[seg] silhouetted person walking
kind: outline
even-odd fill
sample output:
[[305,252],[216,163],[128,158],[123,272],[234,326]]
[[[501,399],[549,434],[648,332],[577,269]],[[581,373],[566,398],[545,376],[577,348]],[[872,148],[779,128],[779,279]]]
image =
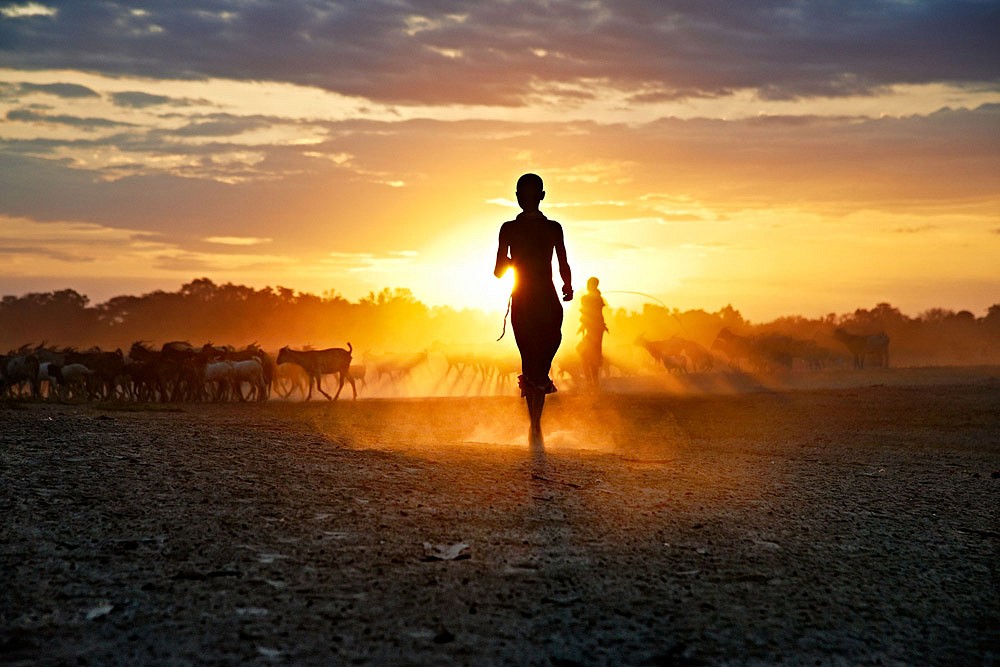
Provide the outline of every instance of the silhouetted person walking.
[[592,277],[587,280],[587,292],[580,298],[580,326],[577,333],[583,333],[583,339],[576,349],[581,357],[585,377],[589,384],[596,388],[599,382],[600,369],[603,364],[602,341],[604,333],[608,331],[603,314],[603,310],[606,304],[598,288],[599,282],[598,278]]
[[562,226],[539,212],[539,205],[545,195],[541,177],[530,173],[519,177],[515,194],[522,211],[514,220],[506,222],[501,227],[494,275],[501,277],[509,267],[513,267],[515,275],[511,304],[511,322],[522,363],[522,373],[519,377],[519,386],[527,404],[530,420],[530,441],[533,446],[542,445],[541,418],[546,394],[557,391],[549,376],[552,361],[560,344],[563,311],[552,280],[552,257],[554,251],[557,257],[564,301],[572,300],[571,271],[567,259]]

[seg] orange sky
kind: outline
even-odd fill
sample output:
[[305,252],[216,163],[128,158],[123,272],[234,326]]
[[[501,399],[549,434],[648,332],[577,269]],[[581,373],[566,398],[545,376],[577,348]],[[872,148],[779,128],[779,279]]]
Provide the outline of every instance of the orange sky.
[[[578,290],[589,275],[600,275],[604,290],[648,292],[672,307],[715,310],[730,302],[751,319],[844,312],[886,301],[913,315],[935,306],[984,312],[1000,295],[1000,95],[996,68],[953,53],[944,65],[932,56],[951,45],[927,39],[928,58],[903,57],[885,26],[886,48],[850,53],[821,48],[854,21],[875,31],[895,17],[916,36],[926,21],[971,21],[993,3],[966,3],[969,17],[942,3],[914,3],[916,9],[875,2],[882,12],[833,20],[804,3],[794,26],[761,22],[749,9],[730,17],[773,37],[792,35],[815,61],[798,67],[790,53],[720,52],[714,65],[694,56],[715,44],[703,26],[729,30],[722,16],[639,16],[628,3],[603,7],[615,20],[580,9],[559,32],[532,37],[514,17],[498,18],[475,2],[460,14],[409,13],[375,19],[376,9],[317,17],[332,36],[359,25],[370,31],[342,38],[383,44],[376,62],[347,60],[331,36],[328,54],[289,47],[268,62],[176,44],[183,22],[204,21],[236,52],[272,26],[259,17],[220,13],[209,24],[202,14],[109,3],[119,22],[61,3],[9,3],[0,9],[12,37],[0,78],[0,290],[7,294],[73,287],[98,302],[118,294],[175,288],[195,277],[358,298],[384,287],[407,287],[428,304],[503,310],[506,287],[491,276],[498,224],[516,214],[513,182],[525,170],[542,174],[548,194],[542,211],[563,223]],[[616,21],[634,21],[637,53],[621,56]],[[643,31],[650,24],[680,26],[669,50]],[[42,48],[71,22],[84,21],[63,51]],[[488,27],[497,43],[487,49],[480,40]],[[290,11],[288,20],[309,24],[309,16]],[[129,35],[150,48],[142,59]],[[405,79],[387,61],[412,68]],[[614,76],[617,58],[633,65]],[[618,305],[636,307],[635,297],[622,296]]]

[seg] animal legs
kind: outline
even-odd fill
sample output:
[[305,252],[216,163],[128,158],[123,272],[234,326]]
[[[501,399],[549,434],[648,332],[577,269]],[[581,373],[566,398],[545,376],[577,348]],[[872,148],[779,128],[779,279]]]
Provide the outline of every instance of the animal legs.
[[[329,400],[334,400],[331,396],[322,389],[321,382],[322,375],[317,373],[316,378],[316,386],[319,391]],[[338,393],[339,395],[339,390]]]

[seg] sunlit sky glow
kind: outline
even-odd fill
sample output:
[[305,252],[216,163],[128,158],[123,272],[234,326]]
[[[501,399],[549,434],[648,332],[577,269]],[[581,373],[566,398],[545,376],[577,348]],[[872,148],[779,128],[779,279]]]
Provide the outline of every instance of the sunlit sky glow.
[[648,292],[671,306],[714,310],[731,303],[752,319],[845,312],[887,301],[911,314],[940,306],[982,313],[1000,297],[1000,155],[1000,1],[826,3],[781,1],[759,3],[599,1],[451,3],[445,13],[437,2],[101,2],[0,2],[0,294],[74,287],[98,302],[119,294],[176,288],[196,277],[359,298],[384,287],[407,287],[428,304],[503,310],[509,285],[491,277],[498,225],[517,213],[512,187],[519,173],[536,170],[546,181],[545,213],[563,223],[578,290],[589,275],[599,275],[605,289]]

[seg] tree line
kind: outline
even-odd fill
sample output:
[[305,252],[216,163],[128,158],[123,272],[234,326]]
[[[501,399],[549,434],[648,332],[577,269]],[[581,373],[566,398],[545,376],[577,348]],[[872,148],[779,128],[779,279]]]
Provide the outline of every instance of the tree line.
[[[0,301],[0,352],[45,342],[51,345],[109,349],[126,348],[134,341],[163,342],[177,340],[243,345],[253,343],[270,350],[289,344],[318,347],[344,346],[348,340],[360,349],[399,351],[428,349],[435,345],[492,345],[502,325],[497,316],[473,309],[429,307],[404,288],[386,289],[353,302],[331,292],[321,296],[281,287],[256,288],[198,278],[171,292],[160,290],[137,296],[125,294],[97,304],[73,289],[5,296]],[[636,338],[663,339],[680,336],[709,346],[723,327],[745,335],[779,334],[818,342],[835,350],[839,348],[831,333],[838,327],[857,333],[883,332],[891,338],[895,365],[1000,363],[1000,304],[992,305],[984,316],[937,307],[913,317],[886,303],[848,313],[812,317],[792,315],[761,323],[748,322],[731,304],[713,313],[702,309],[680,310],[647,303],[637,310],[609,307],[605,315],[610,330],[608,346],[632,346]],[[574,343],[579,314],[572,305],[565,316],[564,345]]]

